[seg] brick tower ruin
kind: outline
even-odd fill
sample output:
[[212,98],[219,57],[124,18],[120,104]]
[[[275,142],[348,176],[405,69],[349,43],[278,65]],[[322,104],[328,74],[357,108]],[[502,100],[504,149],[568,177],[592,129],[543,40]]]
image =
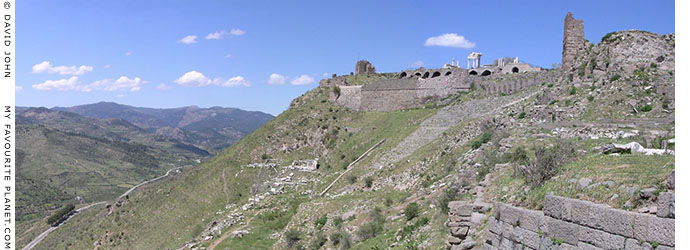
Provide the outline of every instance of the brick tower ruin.
[[369,61],[365,60],[361,60],[356,63],[355,72],[355,74],[358,75],[374,74],[375,72],[375,68]]
[[584,31],[583,20],[574,19],[571,12],[568,12],[565,18],[564,25],[563,47],[562,56],[562,72],[570,72],[570,68],[571,68],[578,53],[585,48],[586,39],[585,41]]

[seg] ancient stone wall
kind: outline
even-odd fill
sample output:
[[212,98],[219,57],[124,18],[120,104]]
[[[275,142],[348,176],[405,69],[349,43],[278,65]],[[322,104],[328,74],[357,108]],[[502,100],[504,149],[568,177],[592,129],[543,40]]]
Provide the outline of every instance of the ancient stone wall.
[[340,89],[340,95],[336,97],[336,94],[331,91],[329,95],[329,100],[334,103],[338,105],[346,107],[351,109],[358,110],[360,109],[361,101],[362,93],[361,95],[362,86],[338,86]]
[[[587,201],[547,195],[544,200],[544,206],[543,211],[531,210],[500,203],[494,203],[494,216],[489,218],[485,244],[485,249],[649,249],[674,249],[675,243],[675,220],[671,218],[663,218],[648,214],[637,213],[613,208],[608,206]],[[666,209],[672,209],[674,201],[670,200],[668,205],[658,210],[665,211],[657,216],[669,216],[670,212],[666,213]],[[673,193],[661,193],[665,197],[673,198]]]
[[585,39],[584,32],[583,20],[574,19],[571,12],[568,12],[565,18],[564,25],[563,47],[562,54],[562,66],[563,72],[569,72],[571,67],[572,67],[575,59],[580,51],[584,49],[586,41]]

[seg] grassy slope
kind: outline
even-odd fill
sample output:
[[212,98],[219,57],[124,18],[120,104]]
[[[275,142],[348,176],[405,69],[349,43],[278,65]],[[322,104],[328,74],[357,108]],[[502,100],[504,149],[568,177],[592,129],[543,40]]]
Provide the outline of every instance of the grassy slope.
[[[263,153],[287,163],[294,159],[321,157],[326,152],[332,152],[320,160],[321,168],[318,174],[328,177],[315,184],[319,191],[350,160],[363,152],[380,139],[385,137],[389,139],[375,154],[393,146],[414,130],[422,120],[434,113],[434,110],[423,109],[386,113],[382,112],[366,113],[354,112],[334,106],[324,101],[327,97],[327,90],[318,88],[305,94],[296,105],[217,156],[182,175],[173,177],[168,181],[155,184],[131,195],[129,204],[118,210],[114,216],[100,217],[86,227],[89,233],[71,232],[59,230],[48,236],[41,245],[61,248],[66,246],[60,242],[74,242],[72,247],[82,248],[92,246],[94,242],[86,239],[89,235],[120,234],[122,239],[108,244],[108,248],[115,247],[142,249],[177,247],[198,234],[215,215],[219,211],[229,203],[243,204],[249,197],[250,187],[258,176],[259,170],[240,167],[246,164],[260,161]],[[303,146],[289,152],[276,150],[270,145],[279,145],[284,142],[290,145],[295,144]],[[224,169],[230,195],[228,203],[222,190],[224,181],[220,178]],[[328,144],[327,134],[331,134],[340,127],[331,149],[323,145]],[[68,223],[81,223],[78,218]],[[346,127],[351,128],[352,133],[344,131]],[[330,124],[328,128],[323,128],[324,123]],[[277,229],[286,223],[278,223]]]

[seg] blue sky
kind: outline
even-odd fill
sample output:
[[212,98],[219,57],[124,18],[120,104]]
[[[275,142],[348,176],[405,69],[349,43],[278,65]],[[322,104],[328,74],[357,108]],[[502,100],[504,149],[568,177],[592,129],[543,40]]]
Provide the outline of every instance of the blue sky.
[[[276,115],[288,108],[291,100],[318,85],[318,81],[334,73],[349,75],[358,59],[370,60],[379,72],[396,72],[420,65],[435,69],[455,58],[465,67],[466,57],[472,50],[483,53],[482,62],[489,63],[499,57],[510,56],[538,66],[549,67],[561,61],[563,19],[569,10],[575,18],[584,20],[586,38],[594,42],[610,31],[638,29],[664,34],[675,32],[674,1],[379,1],[81,1],[45,1],[23,0],[17,2],[17,85],[21,88],[16,93],[17,106],[68,106],[107,101],[143,107],[220,106],[262,111]],[[428,38],[454,33],[455,43],[444,43],[451,46],[424,46]]]

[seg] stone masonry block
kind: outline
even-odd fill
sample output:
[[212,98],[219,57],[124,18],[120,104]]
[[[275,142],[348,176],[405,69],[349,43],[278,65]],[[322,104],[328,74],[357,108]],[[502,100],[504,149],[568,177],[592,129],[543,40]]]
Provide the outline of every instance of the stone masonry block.
[[490,231],[485,233],[485,243],[492,246],[498,246],[500,245],[501,237],[498,235]]
[[597,247],[583,242],[579,242],[577,246],[578,249],[583,250],[602,250],[602,248]]
[[595,210],[594,211],[597,219],[594,221],[594,225],[590,225],[595,228],[603,229],[604,231],[620,235],[627,237],[633,237],[635,213],[618,209],[608,208]]
[[543,210],[545,215],[558,219],[570,220],[571,216],[571,205],[566,198],[550,195],[546,195],[544,199],[544,208]]
[[488,220],[488,227],[489,231],[498,234],[500,234],[501,230],[500,228],[499,221],[492,217],[491,216]]
[[513,229],[513,238],[515,242],[521,243],[530,248],[535,249],[539,247],[540,243],[540,237],[537,233],[517,227]]
[[500,219],[502,221],[510,224],[515,226],[518,225],[518,221],[519,221],[522,214],[520,210],[517,208],[510,205],[504,204],[502,206],[503,211],[501,212]]
[[650,216],[648,223],[647,241],[651,242],[655,241],[663,245],[670,246],[675,246],[675,220],[667,218],[661,218]]
[[519,221],[520,227],[530,231],[535,232],[543,231],[542,229],[546,222],[546,217],[542,211],[537,211],[525,209],[521,209],[522,211],[521,216]]
[[579,232],[582,226],[572,223],[556,219],[549,218],[547,223],[548,229],[548,236],[565,242],[572,245],[577,245],[578,241]]
[[674,218],[672,217],[671,216],[671,208],[674,207],[675,203],[674,198],[675,198],[673,193],[669,192],[664,192],[660,193],[657,201],[658,205],[658,210],[657,215],[658,217],[669,218]]
[[650,243],[646,242],[642,242],[642,244],[637,240],[630,238],[628,239],[626,239],[625,246],[624,250],[652,250],[652,247]]
[[579,231],[579,240],[593,245],[601,248],[608,249],[623,249],[625,246],[625,238],[622,236],[609,233],[599,230],[587,227],[582,227]]

